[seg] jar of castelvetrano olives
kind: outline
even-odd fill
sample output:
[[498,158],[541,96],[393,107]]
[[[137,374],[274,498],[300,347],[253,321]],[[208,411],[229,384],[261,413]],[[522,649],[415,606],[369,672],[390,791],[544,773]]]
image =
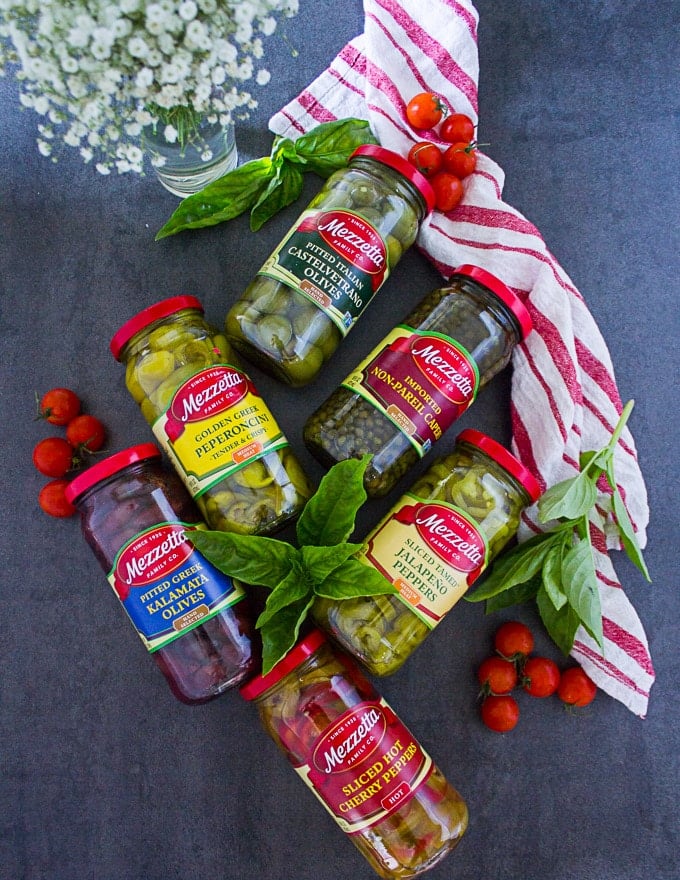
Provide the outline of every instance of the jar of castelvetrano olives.
[[205,322],[201,303],[192,296],[177,296],[162,301],[143,310],[120,328],[111,341],[112,354],[126,365],[126,385],[195,500],[208,524],[214,529],[253,534],[270,534],[300,513],[312,490],[282,431],[245,372],[241,370],[225,337]]
[[243,682],[254,670],[259,654],[251,643],[251,622],[243,588],[213,567],[191,544],[191,533],[205,527],[197,508],[176,474],[162,465],[160,449],[149,443],[132,447],[108,457],[77,476],[67,487],[67,496],[80,512],[82,531],[142,641],[165,676],[174,695],[184,703],[202,703]]
[[261,722],[308,787],[310,787],[375,870],[382,878],[411,878],[431,868],[456,846],[466,829],[468,816],[466,804],[433,763],[430,757],[349,658],[334,654],[319,631],[315,629],[266,675],[252,679],[240,689],[245,699],[256,700]]
[[375,145],[363,145],[354,152],[347,167],[333,174],[281,242],[226,317],[226,334],[236,349],[270,373],[295,387],[310,382],[354,325],[407,248],[415,241],[421,220],[431,211],[435,200],[430,184],[412,165],[398,155]]
[[430,293],[355,369],[308,420],[304,430],[305,443],[316,458],[328,466],[342,460],[371,453],[373,457],[365,473],[365,489],[370,496],[386,494],[418,459],[424,456],[449,427],[473,402],[479,389],[509,363],[514,348],[532,328],[530,314],[512,291],[491,273],[469,264],[456,269],[447,285]]
[[459,435],[452,453],[436,461],[367,537],[359,560],[378,569],[394,586],[395,594],[336,601],[318,598],[313,607],[313,618],[375,675],[387,675],[396,671],[516,533],[524,507],[537,500],[541,487],[528,470],[500,444],[478,431],[466,430]]

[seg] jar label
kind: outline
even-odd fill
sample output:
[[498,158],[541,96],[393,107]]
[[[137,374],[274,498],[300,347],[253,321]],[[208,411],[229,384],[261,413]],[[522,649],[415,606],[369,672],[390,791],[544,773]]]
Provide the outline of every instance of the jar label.
[[345,337],[389,274],[386,244],[376,229],[362,217],[345,210],[307,210],[271,255],[258,274],[272,278],[293,288],[317,305],[336,325]]
[[360,559],[376,568],[394,585],[400,599],[431,629],[437,625],[488,565],[489,553],[488,543],[478,523],[460,508],[443,502],[427,502],[407,492],[399,503],[368,537]]
[[450,337],[434,332],[420,332],[406,325],[400,325],[392,330],[343,382],[343,386],[360,395],[391,421],[407,437],[422,458],[450,426],[474,401],[480,385],[479,370],[474,360],[464,347]]
[[428,778],[433,768],[431,759],[382,698],[375,701],[362,702],[340,716],[312,745],[308,762],[296,768],[303,780],[314,792],[346,833],[360,832],[380,822],[403,805]]
[[164,522],[137,534],[118,551],[108,579],[149,652],[154,652],[244,598],[245,594],[241,586],[222,573],[197,552],[186,534],[204,525]]
[[195,499],[232,473],[275,450],[288,445],[286,438],[246,374],[231,365],[216,364],[199,371],[177,388],[166,410],[153,425],[153,431]]

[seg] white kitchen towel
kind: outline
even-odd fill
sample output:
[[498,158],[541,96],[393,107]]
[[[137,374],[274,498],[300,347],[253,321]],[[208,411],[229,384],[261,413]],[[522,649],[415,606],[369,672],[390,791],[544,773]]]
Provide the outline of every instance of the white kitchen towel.
[[[464,200],[450,213],[435,212],[422,226],[417,245],[446,279],[457,265],[471,262],[493,273],[514,290],[530,311],[535,329],[514,353],[510,410],[514,452],[546,488],[577,473],[580,452],[602,448],[608,441],[622,408],[608,348],[579,291],[549,251],[536,227],[502,199],[504,175],[500,167],[480,151],[475,173],[464,181]],[[423,134],[411,130],[405,115],[405,103],[418,92],[431,91],[441,95],[452,111],[465,113],[478,123],[477,9],[467,0],[364,0],[365,32],[347,44],[319,77],[270,120],[271,131],[294,139],[320,122],[349,117],[366,118],[381,145],[403,155]],[[604,533],[593,532],[603,613],[605,655],[580,627],[572,653],[599,687],[644,718],[654,673],[643,625],[620,585],[606,550],[620,545],[614,531],[606,528]],[[644,546],[649,515],[646,490],[631,433],[626,428],[616,449],[615,464],[617,479],[640,542]],[[524,517],[520,540],[540,530],[533,507]]]

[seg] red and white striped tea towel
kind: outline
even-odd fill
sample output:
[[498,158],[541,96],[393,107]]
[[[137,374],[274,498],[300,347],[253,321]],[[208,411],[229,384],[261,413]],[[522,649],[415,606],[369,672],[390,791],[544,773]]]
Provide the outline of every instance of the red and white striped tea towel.
[[[435,212],[422,228],[417,245],[446,278],[458,264],[473,263],[491,271],[517,292],[531,313],[535,330],[514,353],[511,410],[513,450],[546,488],[576,473],[581,451],[599,449],[607,443],[622,409],[607,346],[580,293],[549,251],[536,227],[502,199],[503,171],[480,152],[476,172],[465,181],[465,198],[450,215]],[[477,11],[468,0],[364,0],[365,31],[343,48],[327,70],[270,120],[271,131],[293,138],[322,122],[349,117],[367,118],[380,144],[405,156],[414,141],[423,139],[411,130],[405,118],[405,103],[416,93],[430,90],[443,96],[454,112],[464,112],[477,122]],[[620,585],[605,549],[620,546],[613,533],[594,533],[605,633],[605,657],[581,627],[572,653],[598,685],[641,717],[645,715],[654,672],[643,627]],[[630,431],[624,430],[615,458],[617,477],[642,547],[645,543],[648,512],[646,491]],[[521,537],[526,538],[538,529],[533,508],[526,516]]]

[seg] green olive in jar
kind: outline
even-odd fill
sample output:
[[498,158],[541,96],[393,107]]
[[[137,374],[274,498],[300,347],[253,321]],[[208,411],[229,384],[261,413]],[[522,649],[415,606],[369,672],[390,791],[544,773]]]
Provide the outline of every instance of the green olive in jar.
[[[245,373],[240,368],[225,336],[206,323],[200,301],[188,295],[167,299],[144,310],[122,326],[111,341],[112,354],[126,365],[125,383],[211,528],[247,534],[267,534],[279,529],[298,515],[313,491],[274,418]],[[272,312],[269,318],[270,331],[285,334],[285,327]],[[261,314],[255,301],[249,307],[256,316]],[[287,301],[287,288],[279,293]],[[271,291],[266,294],[272,307]]]
[[343,600],[316,599],[312,611],[315,621],[374,675],[387,675],[395,672],[464,594],[517,531],[524,507],[536,501],[541,491],[536,480],[517,458],[495,441],[480,432],[468,429],[458,436],[453,453],[435,461],[366,538],[359,560],[378,569],[394,585],[394,594]]
[[300,386],[313,380],[363,313],[402,256],[416,239],[420,224],[435,202],[429,182],[401,156],[373,145],[360,146],[350,159],[348,168],[335,172],[308,206],[225,317],[225,329],[230,342],[244,356],[289,385]]

